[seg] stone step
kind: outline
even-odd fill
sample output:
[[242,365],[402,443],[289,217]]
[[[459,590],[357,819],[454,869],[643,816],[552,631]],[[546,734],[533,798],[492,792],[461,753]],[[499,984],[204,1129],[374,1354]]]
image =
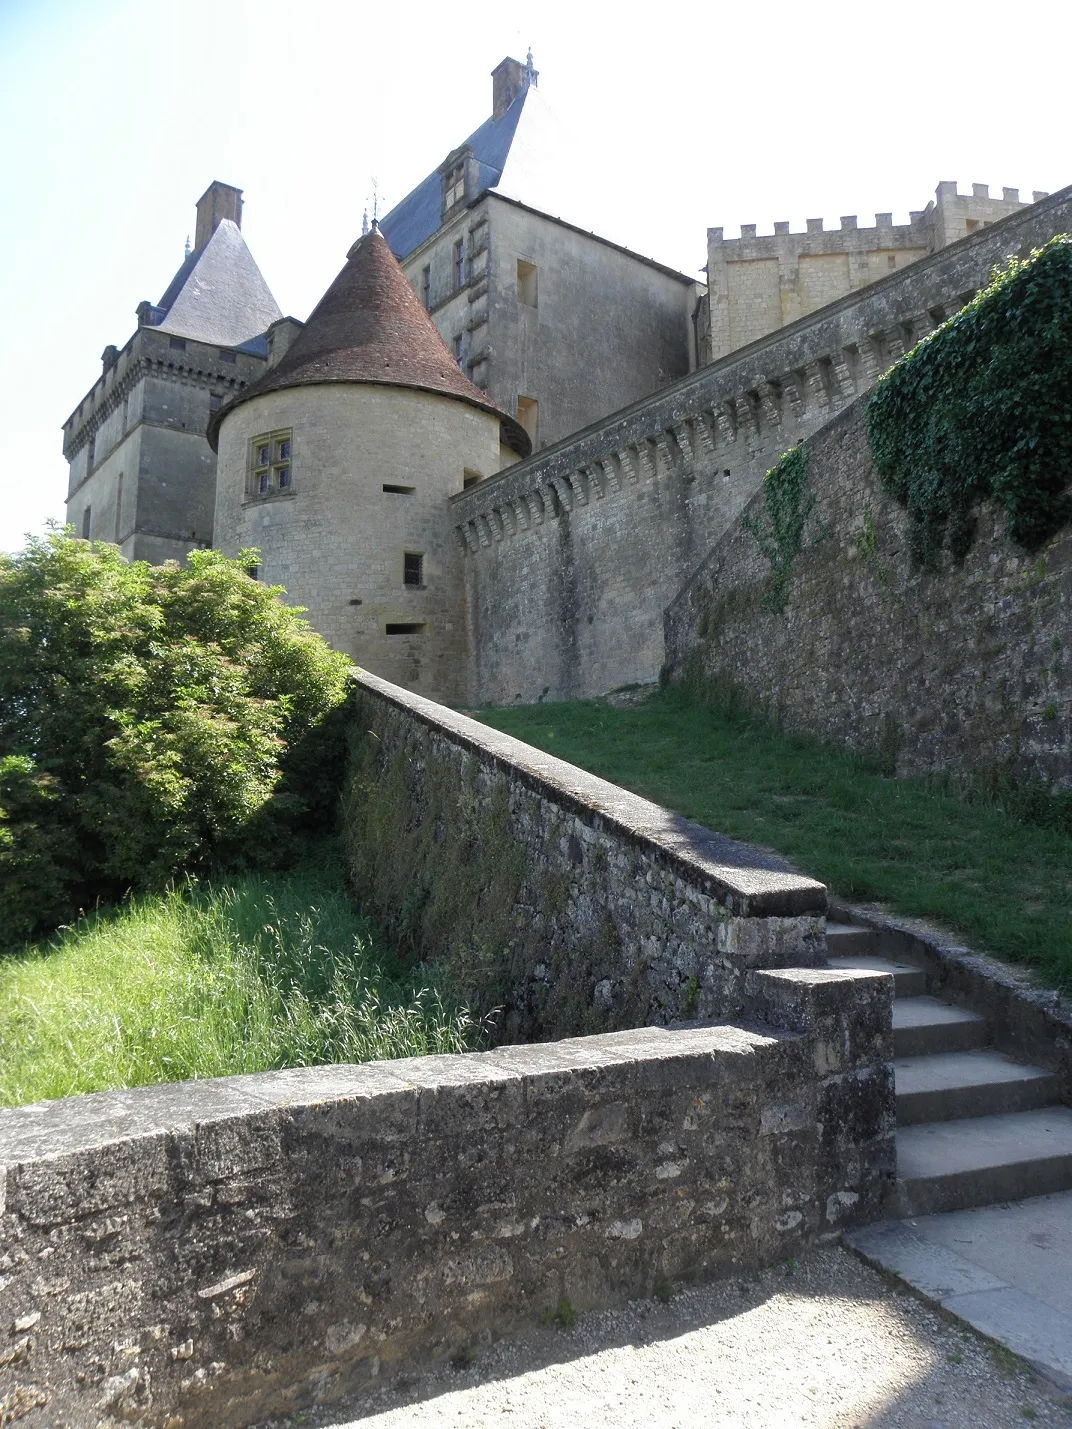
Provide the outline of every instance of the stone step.
[[911,965],[892,961],[873,954],[855,954],[844,956],[828,956],[828,962],[831,967],[861,971],[872,971],[892,974],[894,978],[894,998],[913,997],[925,994],[925,974],[921,968]]
[[986,1020],[971,1012],[926,996],[896,998],[893,1004],[893,1033],[895,1058],[901,1058],[971,1050],[986,1045],[990,1038]]
[[1013,1113],[1047,1106],[1060,1102],[1058,1077],[1038,1067],[1020,1064],[1000,1052],[986,1049],[903,1058],[895,1061],[895,1074],[898,1126]]
[[1072,1190],[1072,1108],[1054,1106],[1025,1112],[909,1126],[897,1130],[898,1177],[894,1194],[896,1216],[919,1216]]
[[850,924],[827,920],[826,931],[828,955],[841,957],[848,955],[865,954],[877,945],[878,935],[874,930],[857,924]]

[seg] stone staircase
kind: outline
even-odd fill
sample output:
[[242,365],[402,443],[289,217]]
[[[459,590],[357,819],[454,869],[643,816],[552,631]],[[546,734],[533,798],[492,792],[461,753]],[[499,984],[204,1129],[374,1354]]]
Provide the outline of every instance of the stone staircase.
[[879,934],[855,924],[827,922],[827,940],[830,966],[889,973],[894,977],[893,1019],[897,1113],[897,1182],[889,1210],[892,1216],[915,1217],[1072,1190],[1072,1109],[1060,1104],[1058,1078],[1041,1068],[1022,1064],[992,1047],[987,1019],[927,994],[925,973],[919,966],[878,955]]

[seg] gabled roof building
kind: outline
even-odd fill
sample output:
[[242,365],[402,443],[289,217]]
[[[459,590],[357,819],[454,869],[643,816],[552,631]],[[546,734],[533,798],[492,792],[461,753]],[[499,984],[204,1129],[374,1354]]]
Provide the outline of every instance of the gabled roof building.
[[195,243],[157,304],[146,301],[137,307],[138,327],[122,349],[110,344],[102,354],[102,374],[64,424],[64,454],[70,465],[66,519],[80,537],[116,542],[126,557],[154,562],[183,557],[191,548],[213,544],[216,459],[205,437],[210,416],[224,401],[260,376],[267,366],[270,338],[283,317],[241,234],[242,190],[216,181],[198,201]]
[[540,91],[531,53],[525,64],[507,57],[493,71],[493,114],[386,215],[380,227],[406,275],[462,370],[496,405],[519,418],[537,448],[547,446],[687,374],[695,365],[694,313],[704,288],[690,277],[579,227],[578,200],[585,188],[577,173],[576,145]]

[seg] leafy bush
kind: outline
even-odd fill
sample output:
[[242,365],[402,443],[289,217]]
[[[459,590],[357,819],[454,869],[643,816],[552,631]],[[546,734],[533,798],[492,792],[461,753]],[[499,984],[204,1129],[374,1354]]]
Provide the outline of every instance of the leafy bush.
[[49,927],[99,900],[162,885],[179,870],[214,865],[240,865],[278,859],[301,833],[330,817],[342,761],[341,707],[347,693],[349,660],[329,649],[274,589],[249,578],[250,552],[230,561],[215,551],[193,551],[184,567],[126,561],[114,546],[81,542],[55,531],[30,541],[24,553],[0,557],[0,925],[7,942]]
[[867,405],[867,428],[875,466],[887,490],[909,512],[912,551],[923,568],[933,568],[944,545],[959,559],[970,549],[974,532],[974,506],[987,496],[1005,510],[1008,536],[1030,550],[1039,547],[1072,516],[1069,482],[1072,477],[1072,238],[1059,236],[1024,260],[1012,259],[960,313],[927,337],[881,379]]
[[786,604],[794,563],[802,547],[805,530],[815,508],[815,497],[808,484],[810,448],[799,443],[783,454],[777,464],[766,473],[763,489],[766,520],[750,513],[745,515],[742,524],[755,538],[771,567],[765,594],[765,604],[776,613],[782,612]]

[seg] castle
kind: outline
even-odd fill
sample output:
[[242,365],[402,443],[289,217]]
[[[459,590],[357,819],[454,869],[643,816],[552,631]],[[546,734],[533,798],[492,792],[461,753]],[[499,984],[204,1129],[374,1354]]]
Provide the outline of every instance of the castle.
[[159,561],[211,543],[231,554],[256,546],[259,578],[283,585],[325,637],[365,667],[413,690],[455,704],[580,696],[655,677],[664,661],[663,614],[756,491],[780,452],[826,425],[920,337],[961,307],[1000,259],[1068,226],[1065,195],[993,198],[978,184],[969,198],[943,182],[933,203],[898,228],[885,213],[868,229],[848,215],[834,232],[812,219],[804,235],[779,222],[769,238],[744,225],[738,241],[708,230],[708,286],[583,230],[555,213],[556,129],[530,56],[524,65],[508,57],[493,71],[493,114],[350,250],[344,267],[305,324],[281,314],[241,236],[241,191],[214,182],[199,202],[195,244],[159,302],[138,306],[138,329],[123,349],[105,348],[102,376],[65,424],[65,453],[72,464],[67,518],[80,536],[118,542],[125,555]]

